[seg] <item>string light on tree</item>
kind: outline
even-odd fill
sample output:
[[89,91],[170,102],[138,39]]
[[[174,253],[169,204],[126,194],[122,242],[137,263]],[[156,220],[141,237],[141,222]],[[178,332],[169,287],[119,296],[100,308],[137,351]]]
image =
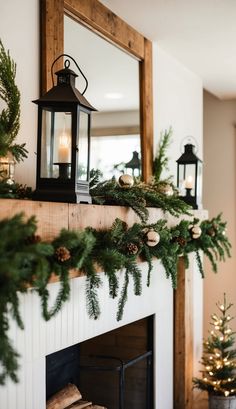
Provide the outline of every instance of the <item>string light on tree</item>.
[[233,348],[234,342],[234,333],[228,325],[232,318],[228,311],[232,306],[232,304],[226,302],[226,297],[224,294],[224,302],[216,304],[220,314],[219,315],[215,314],[211,315],[212,320],[211,324],[215,329],[210,331],[208,339],[204,341],[203,345],[204,347],[204,352],[202,358],[202,363],[204,367],[202,374],[203,374],[202,378],[194,378],[193,381],[195,387],[208,392],[211,400],[212,395],[228,397],[236,394],[236,375],[235,371],[236,363],[236,349]]

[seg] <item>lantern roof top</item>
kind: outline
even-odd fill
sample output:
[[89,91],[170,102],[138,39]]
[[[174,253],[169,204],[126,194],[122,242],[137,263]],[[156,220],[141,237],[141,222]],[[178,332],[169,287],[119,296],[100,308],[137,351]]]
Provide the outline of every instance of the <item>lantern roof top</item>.
[[[62,104],[76,104],[84,107],[91,111],[97,111],[87,100],[83,95],[75,86],[75,77],[77,77],[74,71],[68,68],[63,68],[55,73],[58,77],[57,85],[54,86],[47,92],[41,97],[33,102],[39,105],[44,105],[48,103],[50,105],[61,103]],[[62,81],[59,80],[62,79]]]
[[195,164],[199,162],[202,162],[195,154],[193,151],[194,145],[190,144],[186,144],[184,147],[184,152],[180,157],[180,158],[175,161],[179,164]]

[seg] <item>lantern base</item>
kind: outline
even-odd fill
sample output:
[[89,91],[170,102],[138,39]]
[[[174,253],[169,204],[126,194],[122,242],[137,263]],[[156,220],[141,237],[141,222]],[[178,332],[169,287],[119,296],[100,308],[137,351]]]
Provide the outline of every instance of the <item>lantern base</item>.
[[189,205],[192,206],[193,209],[198,209],[198,204],[196,202],[196,198],[192,196],[179,196],[179,198]]
[[33,195],[33,199],[35,200],[53,202],[78,203],[92,204],[92,199],[89,193],[89,183],[86,181],[79,181],[76,185],[76,190],[63,189],[63,187],[59,188],[60,187],[50,186],[37,187]]

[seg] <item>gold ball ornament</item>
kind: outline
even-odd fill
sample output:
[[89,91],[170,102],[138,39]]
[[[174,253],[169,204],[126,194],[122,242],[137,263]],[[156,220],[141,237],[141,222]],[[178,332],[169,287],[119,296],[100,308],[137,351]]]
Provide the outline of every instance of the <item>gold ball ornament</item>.
[[125,188],[131,188],[133,186],[134,182],[134,180],[132,176],[127,174],[126,174],[119,176],[118,184],[119,182],[120,187]]
[[172,186],[169,184],[160,184],[158,187],[158,192],[164,194],[166,196],[173,196],[174,192]]
[[149,230],[146,234],[146,243],[149,247],[153,247],[157,245],[158,244],[160,240],[160,236],[159,233],[153,230]]
[[198,239],[201,235],[202,231],[200,227],[201,226],[195,225],[191,227],[190,230],[192,239]]

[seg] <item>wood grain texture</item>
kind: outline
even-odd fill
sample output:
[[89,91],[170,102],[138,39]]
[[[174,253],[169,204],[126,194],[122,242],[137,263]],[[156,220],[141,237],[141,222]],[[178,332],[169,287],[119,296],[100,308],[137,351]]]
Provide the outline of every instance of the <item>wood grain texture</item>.
[[8,218],[12,216],[23,212],[26,219],[31,216],[35,215],[37,223],[37,234],[41,236],[42,240],[50,241],[57,236],[60,232],[62,228],[68,229],[68,203],[61,203],[45,202],[25,200],[0,199],[0,219]]
[[88,25],[100,34],[138,58],[143,60],[144,56],[144,37],[105,6],[97,0],[65,0],[64,3],[66,13]]
[[140,117],[141,133],[142,137],[141,140],[142,162],[142,172],[144,181],[149,181],[152,174],[153,152],[153,92],[152,69],[152,44],[149,40],[145,39],[145,52],[144,59],[140,63]]
[[192,282],[192,271],[185,269],[184,260],[180,257],[178,267],[178,287],[175,291],[174,300],[174,331],[175,337],[174,344],[174,409],[192,409],[193,401],[192,379],[193,375],[193,325],[192,318],[193,314],[192,297],[193,293]]
[[[51,70],[52,64],[56,58],[64,52],[64,0],[40,0],[40,33],[41,31],[40,41],[41,47],[40,45],[41,73],[40,83],[41,95],[42,95],[52,87]],[[55,66],[54,72],[62,68],[63,64],[63,60],[62,59],[56,63]]]
[[121,206],[114,206],[92,205],[81,204],[79,205],[73,204],[69,204],[69,229],[82,230],[88,226],[98,229],[107,229],[111,227],[115,219],[119,218],[126,222],[130,227],[134,223],[140,221],[137,215],[130,208]]

